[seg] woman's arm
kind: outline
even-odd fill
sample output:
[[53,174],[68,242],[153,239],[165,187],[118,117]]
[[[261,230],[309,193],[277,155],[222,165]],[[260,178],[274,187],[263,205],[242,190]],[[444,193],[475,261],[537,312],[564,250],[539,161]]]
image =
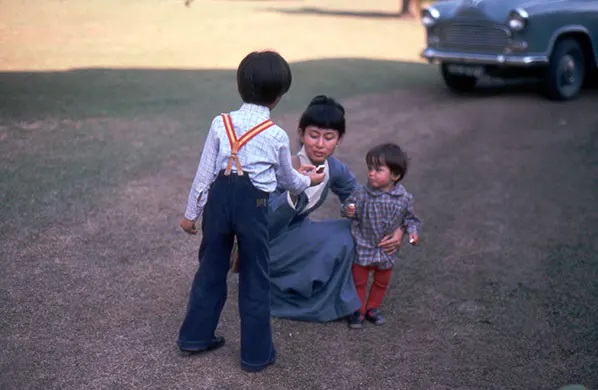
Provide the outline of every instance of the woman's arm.
[[409,234],[412,244],[416,244],[419,240],[418,231],[421,222],[415,214],[413,210],[413,198],[411,194],[407,194],[406,196],[400,199],[397,203],[392,223],[392,226],[398,226],[392,234],[385,236],[379,245],[386,253],[390,255],[398,251],[403,237],[406,230]]
[[389,255],[396,253],[399,249],[404,235],[404,231],[402,226],[399,226],[393,233],[384,237],[381,241],[378,246],[381,248]]
[[351,194],[357,187],[357,182],[353,174],[346,165],[339,160],[331,156],[328,160],[330,171],[330,190],[337,195],[341,203],[344,203]]

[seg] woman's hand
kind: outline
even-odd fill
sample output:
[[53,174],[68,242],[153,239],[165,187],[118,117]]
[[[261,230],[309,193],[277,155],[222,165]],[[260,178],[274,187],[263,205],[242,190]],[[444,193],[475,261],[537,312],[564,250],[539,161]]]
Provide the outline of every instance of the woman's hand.
[[311,186],[313,186],[321,184],[324,180],[326,176],[327,175],[323,172],[321,173],[317,173],[316,169],[312,169],[309,173],[310,180],[311,182]]
[[399,250],[404,233],[403,228],[399,227],[390,235],[385,236],[379,244],[378,246],[384,250],[389,256],[395,253]]

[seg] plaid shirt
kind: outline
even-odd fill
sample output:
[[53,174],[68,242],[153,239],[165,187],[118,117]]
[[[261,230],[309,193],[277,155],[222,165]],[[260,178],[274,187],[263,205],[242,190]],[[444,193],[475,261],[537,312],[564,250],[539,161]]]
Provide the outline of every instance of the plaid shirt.
[[[238,155],[243,170],[256,188],[265,192],[273,192],[278,184],[293,194],[298,195],[310,186],[310,178],[296,171],[292,166],[288,134],[281,128],[274,125],[253,138],[239,150]],[[200,217],[207,201],[208,191],[210,186],[221,170],[225,169],[231,154],[231,148],[221,116],[217,116],[212,122],[203,150],[199,164],[189,195],[184,218],[195,221]],[[230,113],[236,135],[239,139],[243,134],[255,126],[270,118],[270,111],[267,107],[244,103],[239,110]],[[237,168],[233,163],[233,172]]]
[[382,240],[384,236],[392,234],[396,229],[402,226],[408,233],[417,233],[422,223],[413,212],[413,196],[407,192],[402,184],[396,184],[394,188],[388,192],[374,189],[369,186],[361,186],[355,190],[342,206],[342,213],[345,217],[346,206],[351,203],[355,204],[356,208],[352,231],[356,244],[356,254],[355,263],[362,266],[376,266],[380,269],[389,269],[393,267],[397,257],[397,253],[390,255],[386,254],[378,245]]

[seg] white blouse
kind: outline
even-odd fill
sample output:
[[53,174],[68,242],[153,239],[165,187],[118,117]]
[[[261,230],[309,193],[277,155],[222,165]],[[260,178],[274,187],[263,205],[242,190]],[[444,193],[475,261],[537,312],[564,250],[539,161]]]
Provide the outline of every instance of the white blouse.
[[[328,161],[324,162],[325,167],[324,171],[325,173],[325,177],[323,181],[319,185],[308,187],[304,192],[308,199],[308,203],[302,212],[304,213],[311,209],[320,199],[325,188],[329,180],[329,168]],[[303,146],[297,154],[297,155],[302,165],[309,164],[314,165],[307,156]],[[296,206],[296,202],[293,202],[291,198],[290,193],[287,193],[287,200],[289,205],[294,209]]]

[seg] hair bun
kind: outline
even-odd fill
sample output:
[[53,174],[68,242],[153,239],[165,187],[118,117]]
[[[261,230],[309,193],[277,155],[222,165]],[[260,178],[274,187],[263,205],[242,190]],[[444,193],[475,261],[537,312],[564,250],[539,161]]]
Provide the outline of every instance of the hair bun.
[[309,107],[315,106],[318,105],[326,105],[333,106],[340,110],[344,115],[345,112],[344,107],[335,100],[332,98],[325,95],[316,95],[310,102],[308,106]]

